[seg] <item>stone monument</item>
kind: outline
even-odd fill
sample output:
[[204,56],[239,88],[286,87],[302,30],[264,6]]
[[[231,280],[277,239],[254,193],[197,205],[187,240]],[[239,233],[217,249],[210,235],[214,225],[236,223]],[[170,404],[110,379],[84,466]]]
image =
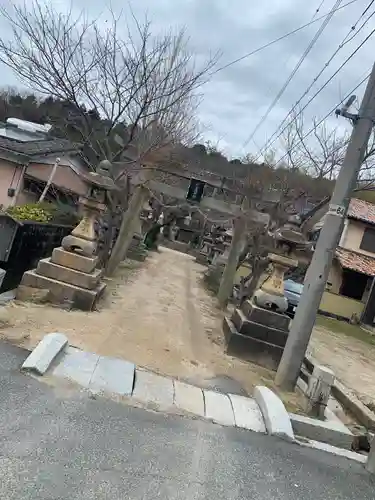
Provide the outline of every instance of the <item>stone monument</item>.
[[103,161],[99,166],[97,172],[88,174],[87,179],[90,184],[88,195],[79,199],[83,214],[83,218],[74,230],[62,240],[61,247],[53,249],[52,257],[40,260],[36,269],[25,272],[22,279],[20,288],[23,292],[19,294],[24,298],[27,294],[25,290],[30,289],[31,295],[33,290],[37,289],[46,291],[46,301],[53,303],[83,310],[91,311],[107,285],[101,281],[103,271],[97,268],[98,263],[97,248],[97,235],[95,229],[95,223],[98,217],[106,208],[107,192],[116,189],[113,180],[108,176],[108,172]]
[[306,254],[309,244],[299,229],[300,221],[299,216],[292,216],[284,226],[274,232],[275,244],[275,251],[268,256],[272,270],[271,274],[254,294],[253,298],[245,301],[241,308],[235,310],[230,318],[225,317],[223,325],[226,341],[227,353],[261,365],[276,371],[288,337],[290,319],[285,313],[288,307],[287,300],[284,295],[284,274],[288,269],[297,267],[300,260],[306,260]]

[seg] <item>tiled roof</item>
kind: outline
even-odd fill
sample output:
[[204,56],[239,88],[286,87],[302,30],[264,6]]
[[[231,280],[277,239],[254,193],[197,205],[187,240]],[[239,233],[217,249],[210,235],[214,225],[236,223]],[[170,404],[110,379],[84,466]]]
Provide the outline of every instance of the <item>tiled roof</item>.
[[336,248],[336,256],[340,263],[343,268],[349,269],[370,276],[375,276],[375,258],[370,257],[356,252],[346,250],[340,247]]
[[71,151],[77,148],[69,140],[54,138],[43,140],[22,142],[3,137],[0,136],[0,149],[3,149],[28,156],[50,154],[67,151]]
[[373,224],[375,224],[375,205],[373,204],[359,199],[353,198],[350,202],[348,213],[348,217],[349,217],[366,222]]

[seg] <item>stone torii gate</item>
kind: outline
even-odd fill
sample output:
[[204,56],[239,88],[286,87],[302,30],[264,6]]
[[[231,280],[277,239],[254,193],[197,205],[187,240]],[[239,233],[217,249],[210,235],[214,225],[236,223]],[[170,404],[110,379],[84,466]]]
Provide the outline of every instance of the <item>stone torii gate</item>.
[[[231,292],[239,256],[241,252],[246,231],[246,225],[250,223],[265,226],[269,224],[270,218],[269,214],[262,212],[257,209],[251,208],[252,202],[272,205],[280,200],[280,195],[279,191],[269,191],[262,198],[253,196],[249,200],[249,191],[234,180],[231,182],[224,178],[213,179],[206,173],[186,172],[170,167],[142,168],[131,181],[135,188],[129,207],[129,221],[134,235],[142,208],[152,192],[159,193],[181,200],[204,209],[215,210],[233,217],[234,221],[233,235],[226,265],[222,277],[218,293],[219,304],[225,306]],[[202,196],[197,203],[189,201],[187,191],[180,187],[173,186],[165,182],[160,182],[154,178],[157,171],[192,181],[198,181],[214,188],[214,194],[217,189],[228,191],[241,196],[243,200],[241,204],[219,200],[214,196]],[[126,248],[124,255],[125,256],[128,248]]]

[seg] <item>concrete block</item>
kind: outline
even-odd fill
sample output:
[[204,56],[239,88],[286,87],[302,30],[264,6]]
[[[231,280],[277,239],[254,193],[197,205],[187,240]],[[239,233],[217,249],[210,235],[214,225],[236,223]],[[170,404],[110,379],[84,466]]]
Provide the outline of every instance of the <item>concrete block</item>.
[[228,394],[232,404],[234,414],[235,422],[236,427],[240,427],[246,429],[256,432],[267,433],[262,413],[257,403],[254,399],[238,395]]
[[99,361],[99,356],[93,353],[82,351],[73,347],[69,347],[57,366],[53,369],[52,374],[58,377],[66,378],[77,383],[86,388],[90,388],[90,383],[95,369]]
[[242,306],[242,310],[245,316],[248,319],[255,323],[259,323],[280,330],[288,332],[289,330],[290,318],[284,314],[279,313],[261,308],[256,305],[250,300],[246,300]]
[[137,369],[136,368],[134,388],[132,395],[134,398],[141,402],[154,404],[164,409],[172,407],[174,399],[174,385],[172,379],[167,378],[153,373]]
[[73,269],[61,266],[54,263],[49,259],[41,259],[36,270],[36,273],[43,276],[85,289],[92,290],[96,288],[103,273],[103,270],[96,269],[90,274]]
[[344,424],[330,421],[323,421],[303,416],[290,413],[289,415],[293,430],[295,434],[317,441],[323,442],[338,447],[339,447],[351,450],[354,435],[346,428]]
[[357,419],[360,424],[371,430],[375,430],[375,413],[373,412],[360,401],[353,391],[350,390],[337,380],[332,387],[332,395],[342,404],[344,408],[348,409]]
[[315,365],[313,372],[309,378],[308,385],[308,389],[306,395],[308,400],[307,407],[307,413],[319,418],[324,418],[324,413],[330,396],[331,390],[335,380],[335,376],[333,371],[327,367],[319,365]]
[[223,327],[226,343],[226,350],[227,354],[255,363],[270,369],[276,371],[281,359],[283,352],[283,348],[242,334],[238,333],[230,318],[224,317],[223,323]]
[[205,418],[209,419],[216,423],[227,426],[235,426],[235,420],[231,402],[228,396],[224,394],[208,390],[204,390],[205,406]]
[[99,260],[99,256],[92,257],[88,257],[64,250],[62,247],[54,248],[51,258],[51,260],[54,264],[86,273],[91,273],[95,269],[97,265]]
[[70,302],[73,308],[89,311],[93,310],[97,301],[102,295],[106,287],[106,283],[99,283],[95,290],[89,290],[37,274],[34,269],[24,273],[21,284],[23,286],[44,290],[48,290],[48,301],[55,304],[65,304],[66,302]]
[[96,392],[105,391],[111,393],[118,394],[122,396],[129,396],[132,394],[134,382],[135,366],[133,363],[119,359],[101,356],[98,361],[92,375],[89,385],[90,390]]
[[231,319],[238,333],[275,345],[282,347],[285,347],[288,336],[288,331],[284,331],[262,324],[256,323],[246,318],[245,314],[239,309],[235,309],[232,315]]
[[34,371],[42,376],[46,372],[49,367],[58,354],[68,346],[68,340],[66,336],[60,333],[50,333],[43,338],[23,363],[22,368],[24,370]]
[[254,397],[259,406],[262,413],[268,434],[277,436],[284,439],[294,441],[294,434],[288,412],[287,412],[283,403],[279,397],[269,389],[263,386],[257,386],[254,391]]
[[174,385],[175,392],[174,393],[174,404],[183,411],[204,417],[205,415],[205,410],[203,392],[200,388],[175,380]]

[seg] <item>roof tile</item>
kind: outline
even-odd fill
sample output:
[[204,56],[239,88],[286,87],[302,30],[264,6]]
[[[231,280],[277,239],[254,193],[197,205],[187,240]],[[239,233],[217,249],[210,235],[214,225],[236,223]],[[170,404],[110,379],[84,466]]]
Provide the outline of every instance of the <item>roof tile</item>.
[[375,276],[375,258],[370,257],[362,254],[344,249],[341,247],[337,247],[336,252],[336,256],[340,263],[343,268],[352,270],[370,276]]
[[375,205],[366,201],[355,198],[351,199],[348,211],[348,217],[349,217],[366,222],[373,224],[375,224]]

